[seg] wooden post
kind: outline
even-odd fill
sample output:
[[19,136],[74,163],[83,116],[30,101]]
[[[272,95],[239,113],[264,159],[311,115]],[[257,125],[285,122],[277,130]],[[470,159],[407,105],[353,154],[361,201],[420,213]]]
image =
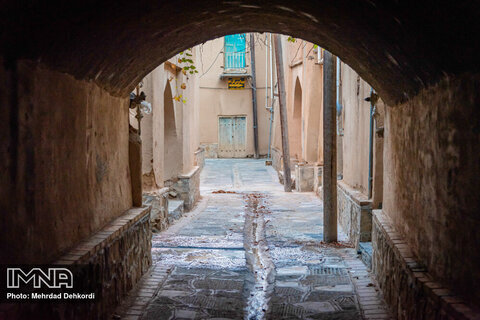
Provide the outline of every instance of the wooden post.
[[281,130],[282,142],[283,162],[284,172],[284,190],[291,193],[292,189],[289,148],[287,115],[285,85],[283,63],[283,57],[281,41],[280,35],[276,34],[274,39],[275,41],[275,59],[277,75],[278,87],[278,94],[280,117]]
[[142,146],[141,139],[137,131],[133,127],[129,126],[129,162],[132,193],[132,201],[134,207],[142,207]]
[[324,242],[337,242],[337,174],[336,137],[336,82],[335,78],[336,72],[335,56],[329,52],[325,51],[323,67],[323,81],[324,85],[323,104],[324,120],[323,118],[324,148],[323,187],[324,215]]
[[254,141],[254,155],[255,159],[259,159],[258,136],[258,131],[257,108],[257,104],[256,79],[255,56],[255,44],[254,33],[250,33],[250,47],[251,61],[252,83],[252,95],[253,119]]

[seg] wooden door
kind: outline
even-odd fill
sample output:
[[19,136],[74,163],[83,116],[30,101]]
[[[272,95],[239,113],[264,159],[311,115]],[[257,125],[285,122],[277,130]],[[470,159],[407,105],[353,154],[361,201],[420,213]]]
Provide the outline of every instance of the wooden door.
[[218,130],[219,137],[218,156],[221,158],[241,158],[246,157],[246,116],[230,116],[228,117],[219,117],[219,132]]

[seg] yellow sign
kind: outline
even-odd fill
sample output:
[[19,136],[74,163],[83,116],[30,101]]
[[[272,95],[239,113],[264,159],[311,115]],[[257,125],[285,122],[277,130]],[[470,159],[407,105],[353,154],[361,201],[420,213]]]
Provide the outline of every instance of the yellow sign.
[[243,77],[241,78],[228,78],[228,89],[234,90],[243,89],[245,88],[245,78]]

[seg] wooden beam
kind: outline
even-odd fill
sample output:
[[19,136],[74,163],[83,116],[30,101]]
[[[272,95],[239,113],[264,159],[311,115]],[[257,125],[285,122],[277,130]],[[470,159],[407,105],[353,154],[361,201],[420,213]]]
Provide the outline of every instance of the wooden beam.
[[323,123],[324,142],[323,140],[324,150],[323,182],[324,220],[324,242],[337,242],[337,167],[336,144],[336,78],[336,57],[329,52],[325,51],[323,68],[323,81],[324,85],[323,104],[323,112],[324,116]]

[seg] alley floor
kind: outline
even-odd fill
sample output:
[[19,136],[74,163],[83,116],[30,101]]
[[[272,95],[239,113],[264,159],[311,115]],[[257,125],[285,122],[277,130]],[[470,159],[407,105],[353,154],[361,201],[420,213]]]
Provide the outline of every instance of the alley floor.
[[[207,159],[201,177],[201,190],[202,198],[194,210],[183,217],[166,231],[153,235],[152,255],[154,265],[128,301],[122,319],[320,319],[389,319],[380,293],[370,275],[353,248],[343,241],[333,245],[327,245],[322,242],[323,223],[322,218],[322,202],[312,193],[285,193],[273,168],[266,166],[264,160],[242,159]],[[340,229],[340,241],[345,239]]]

